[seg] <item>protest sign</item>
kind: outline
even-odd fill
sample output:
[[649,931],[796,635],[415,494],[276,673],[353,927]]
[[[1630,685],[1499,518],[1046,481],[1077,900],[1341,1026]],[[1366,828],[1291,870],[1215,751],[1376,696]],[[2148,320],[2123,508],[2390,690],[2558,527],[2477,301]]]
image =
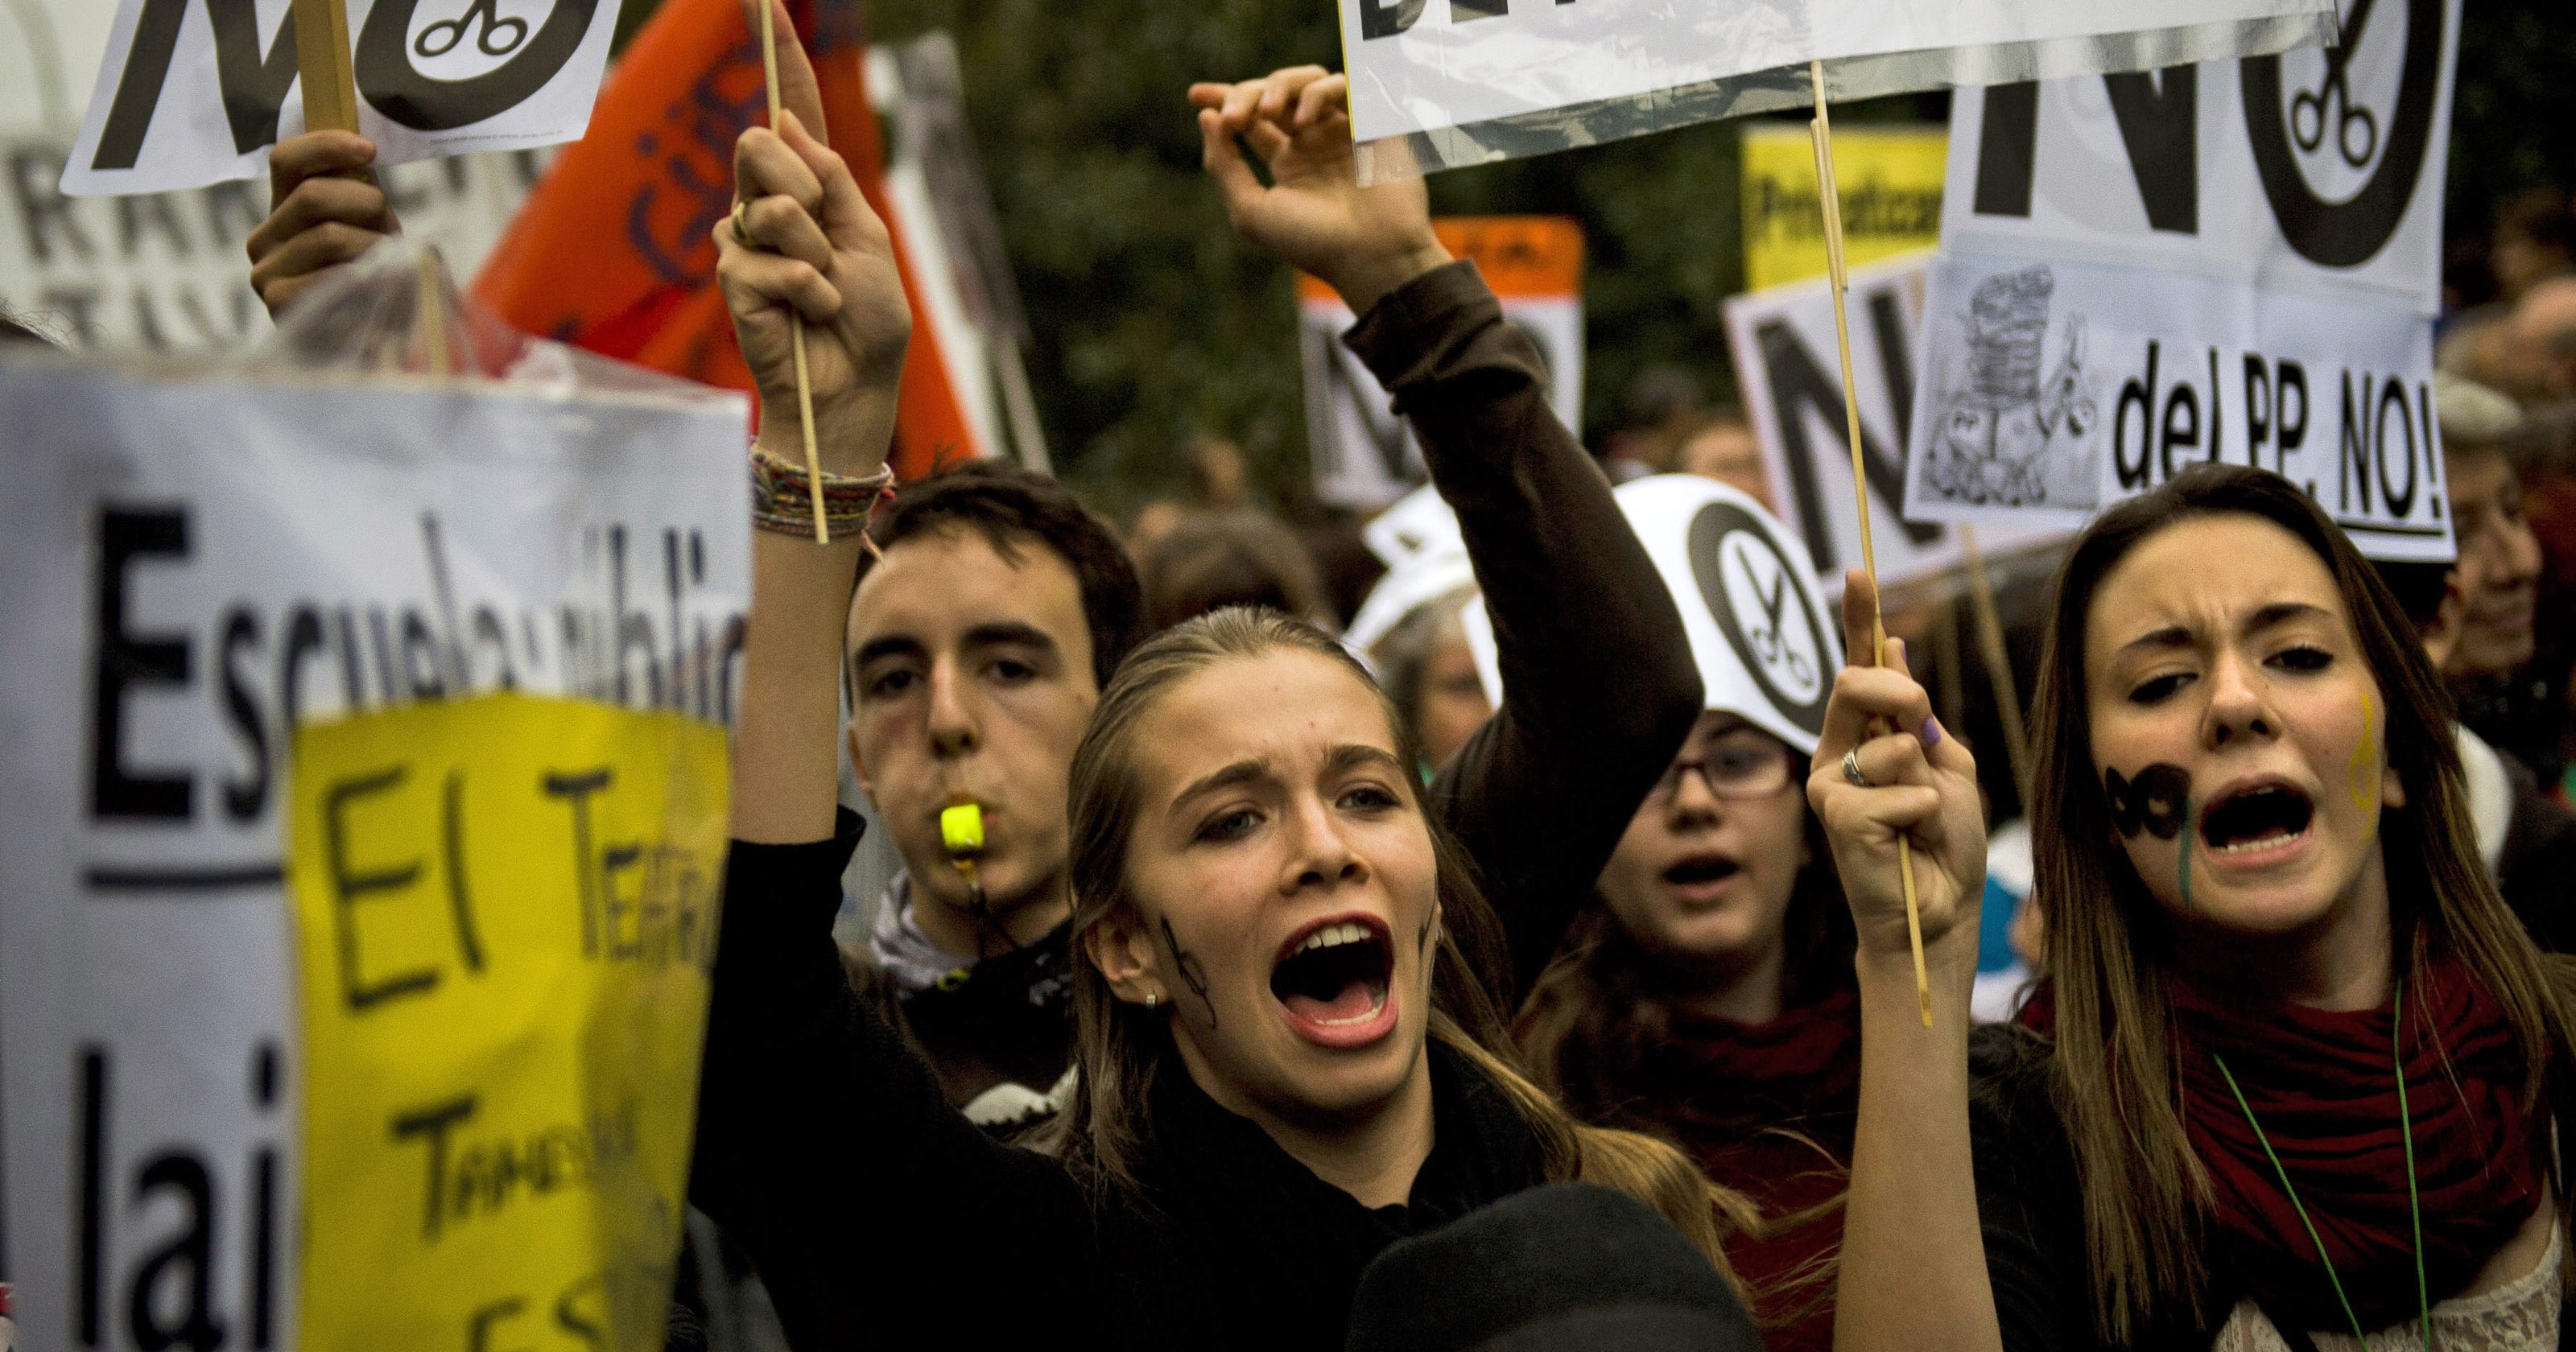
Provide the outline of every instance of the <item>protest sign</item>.
[[[1748,421],[1762,452],[1773,507],[1805,541],[1829,592],[1839,594],[1843,570],[1861,564],[1860,528],[1828,283],[1820,278],[1730,298],[1723,307],[1729,344]],[[1874,539],[1880,582],[1891,587],[1957,567],[1962,554],[1954,528],[1943,523],[1899,520],[1906,476],[1928,254],[1851,268],[1849,303],[1854,319],[1853,370],[1860,407],[1863,453],[1878,530]],[[1983,547],[2009,549],[2052,531],[2022,523],[1988,529]]]
[[[684,857],[705,876],[708,814],[725,796],[706,766],[732,707],[749,561],[739,398],[681,393],[563,396],[397,382],[122,370],[23,353],[0,359],[0,414],[25,452],[0,461],[0,729],[0,873],[0,1022],[9,1032],[0,1067],[0,1227],[29,1342],[47,1348],[267,1347],[373,1346],[474,1345],[474,1319],[507,1298],[569,1338],[631,1295],[454,1285],[425,1308],[381,1266],[351,1290],[325,1235],[365,1242],[334,1210],[362,1204],[417,1225],[428,1215],[427,1138],[368,1114],[453,1068],[490,1078],[445,1092],[489,1092],[494,1132],[456,1120],[442,1139],[454,1170],[474,1156],[497,1172],[515,1133],[521,1226],[552,1235],[526,1275],[549,1276],[585,1224],[608,1282],[650,1281],[653,1251],[627,1247],[645,1192],[667,1199],[663,1264],[678,1231],[669,1119],[620,1116],[612,1063],[686,1096],[666,1059],[676,1033],[620,1014],[652,982],[686,1000],[696,976],[612,959]],[[365,1040],[299,1000],[304,978],[339,980],[345,957],[368,988],[434,971],[436,985],[381,1001],[388,1021],[488,993],[412,1066],[378,1067]],[[398,764],[401,782],[345,797],[342,875],[352,946],[298,940],[315,908],[306,810],[327,784]],[[529,1075],[605,1105],[620,1164],[548,1134],[571,1097],[529,1098]],[[600,919],[603,971],[554,922],[516,908],[572,899]],[[394,1151],[414,1168],[364,1175],[391,1190],[327,1199],[364,1151]],[[372,1298],[402,1335],[339,1338],[333,1312]],[[537,761],[576,781],[606,765],[614,781],[581,799],[525,782]],[[475,1212],[442,1237],[464,1246],[535,1233]],[[520,861],[598,858],[597,891]],[[539,1199],[547,1169],[587,1171]],[[586,701],[482,700],[500,690]]]
[[[195,190],[101,200],[64,196],[57,186],[71,149],[64,136],[0,134],[0,164],[8,178],[0,187],[0,294],[17,311],[68,344],[91,350],[179,351],[236,348],[266,336],[272,327],[249,282],[244,243],[267,213],[267,186],[232,180]],[[538,154],[522,151],[392,167],[382,171],[383,182],[410,238],[437,243],[445,259],[462,271],[476,266],[501,234],[540,170]]]
[[2022,521],[2070,526],[2205,459],[2263,466],[2296,480],[2374,557],[2444,559],[2453,554],[2431,387],[2431,317],[2438,305],[2441,204],[2458,4],[2357,5],[2340,49],[1960,93],[1955,104],[1942,254],[1932,269],[1906,514],[1915,519]]
[[[193,3],[189,0],[122,0],[99,74],[61,189],[75,196],[159,192],[266,175],[266,148],[305,129],[297,31],[286,4]],[[361,132],[378,146],[380,163],[395,164],[471,151],[531,148],[580,138],[607,60],[619,6],[606,0],[547,0],[542,6],[513,3],[504,14],[498,0],[345,0]]]
[[[1934,247],[1939,241],[1940,208],[1947,164],[1945,127],[1909,125],[1866,125],[1836,129],[1833,138],[1841,189],[1848,263],[1856,266]],[[1746,124],[1743,131],[1741,204],[1747,290],[1760,290],[1827,274],[1827,253],[1819,200],[1816,157],[1810,132],[1804,126],[1766,122]]]
[[1892,5],[1879,0],[1802,0],[1780,5],[1675,5],[1666,0],[1340,0],[1340,18],[1362,182],[1598,143],[1690,123],[1809,104],[1808,62],[1823,60],[1829,98],[1845,100],[1915,89],[2142,69],[2329,41],[2333,26],[2333,0],[2167,0],[2149,8],[2118,0],[2063,0],[2047,5],[1977,0],[1941,5]]
[[306,1075],[302,1347],[408,1347],[464,1332],[464,1345],[507,1345],[540,1328],[579,1332],[594,1346],[658,1350],[686,1175],[726,834],[727,745],[723,729],[684,714],[499,695],[378,712],[303,730],[291,763],[290,881],[301,953]]
[[[1387,506],[1428,477],[1418,447],[1375,376],[1339,341],[1356,319],[1330,287],[1318,279],[1300,275],[1299,294],[1308,438],[1319,502],[1370,511]],[[1579,425],[1583,375],[1582,239],[1578,223],[1559,217],[1440,218],[1433,225],[1452,256],[1473,260],[1501,302],[1506,319],[1533,340],[1548,373],[1550,403],[1570,427]]]
[[[1705,708],[1734,712],[1802,752],[1812,752],[1820,735],[1836,672],[1844,665],[1838,627],[1800,541],[1762,505],[1735,488],[1696,475],[1664,474],[1634,480],[1613,490],[1621,510],[1672,596],[1703,685]],[[1499,708],[1503,699],[1502,678],[1490,617],[1480,599],[1461,618],[1488,697]]]

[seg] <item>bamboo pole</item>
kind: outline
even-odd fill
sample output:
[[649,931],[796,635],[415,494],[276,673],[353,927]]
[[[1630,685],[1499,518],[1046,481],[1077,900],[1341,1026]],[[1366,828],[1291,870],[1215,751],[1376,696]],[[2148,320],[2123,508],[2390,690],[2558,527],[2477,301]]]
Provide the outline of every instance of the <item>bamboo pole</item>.
[[[1865,463],[1857,406],[1846,302],[1848,281],[1822,61],[1809,62],[1815,114],[1810,126],[1816,156],[1828,266],[1847,419],[1847,431],[1864,566],[1871,583],[1871,666],[1886,665],[1886,637],[1879,602]],[[1900,872],[1922,1024],[1933,1025],[1910,836],[1898,835]]]
[[1997,703],[2007,752],[2025,817],[2030,811],[2033,768],[2017,687],[2004,639],[1994,587],[1973,526],[1962,524],[1957,529],[1981,654]]
[[[829,545],[831,537],[825,511],[824,483],[819,463],[819,447],[813,415],[805,322],[801,313],[790,309],[791,340],[806,469],[810,488],[816,542]],[[773,130],[779,125],[782,108],[778,74],[775,22],[775,0],[759,0],[760,28],[769,121]]]

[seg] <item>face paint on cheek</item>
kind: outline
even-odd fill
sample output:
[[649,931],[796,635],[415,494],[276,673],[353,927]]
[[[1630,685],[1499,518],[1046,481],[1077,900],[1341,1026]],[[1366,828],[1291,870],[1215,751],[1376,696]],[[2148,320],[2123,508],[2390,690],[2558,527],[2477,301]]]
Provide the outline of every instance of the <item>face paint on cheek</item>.
[[2183,808],[2185,829],[2179,833],[2178,852],[2178,879],[2182,906],[2187,912],[2192,906],[2190,867],[2193,843],[2199,832],[2196,819],[2187,796]]
[[2189,772],[2171,763],[2156,762],[2138,771],[2133,780],[2115,769],[2105,771],[2105,787],[2114,826],[2124,838],[2135,839],[2142,831],[2160,840],[2174,839],[2189,821],[2191,780]]
[[1198,998],[1206,1015],[1208,1027],[1213,1030],[1218,1024],[1217,1014],[1208,993],[1208,986],[1203,967],[1196,956],[1180,946],[1167,918],[1158,920],[1169,949],[1184,982]]
[[2349,767],[2350,791],[2357,809],[2367,814],[2377,805],[2380,796],[2381,722],[2374,698],[2366,688],[2362,693],[2364,724],[2363,737],[2356,747]]

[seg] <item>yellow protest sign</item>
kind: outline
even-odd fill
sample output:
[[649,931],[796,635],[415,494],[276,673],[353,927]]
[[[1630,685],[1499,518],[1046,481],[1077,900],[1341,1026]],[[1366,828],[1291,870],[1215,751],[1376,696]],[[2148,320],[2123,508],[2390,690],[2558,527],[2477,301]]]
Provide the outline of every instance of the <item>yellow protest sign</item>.
[[[1847,262],[1854,266],[1937,245],[1947,152],[1947,129],[1936,125],[1836,127],[1832,140],[1844,220]],[[1825,275],[1827,268],[1813,141],[1804,123],[1765,123],[1746,126],[1743,136],[1741,209],[1748,291]]]
[[720,728],[685,716],[512,694],[368,714],[299,731],[291,766],[290,881],[298,940],[306,1086],[300,1346],[311,1348],[609,1349],[658,1352],[678,1238],[719,904],[729,788],[726,740]]

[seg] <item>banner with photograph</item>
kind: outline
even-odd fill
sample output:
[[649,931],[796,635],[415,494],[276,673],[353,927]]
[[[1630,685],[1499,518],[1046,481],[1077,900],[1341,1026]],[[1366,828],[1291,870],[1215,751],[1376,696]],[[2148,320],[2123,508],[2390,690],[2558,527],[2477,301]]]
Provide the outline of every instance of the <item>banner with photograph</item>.
[[1906,512],[1909,519],[2079,525],[2102,507],[2207,459],[2260,466],[2298,481],[2376,558],[2446,559],[2453,553],[2431,383],[2431,318],[2438,305],[2441,210],[2458,10],[2456,0],[2354,4],[2337,49],[1960,93],[1955,100],[1942,252],[1931,273]]

